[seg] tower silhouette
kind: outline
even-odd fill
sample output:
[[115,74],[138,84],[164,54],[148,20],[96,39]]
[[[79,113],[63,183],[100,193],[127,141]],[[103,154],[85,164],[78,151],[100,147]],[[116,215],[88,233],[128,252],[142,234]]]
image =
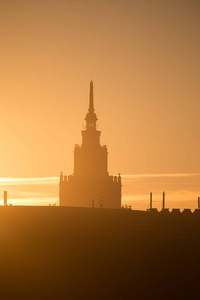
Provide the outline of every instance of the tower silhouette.
[[93,87],[93,83],[91,80],[90,84],[89,107],[85,120],[86,124],[85,130],[82,131],[82,146],[75,145],[74,154],[74,174],[69,176],[64,176],[61,172],[60,179],[60,189],[59,198],[61,206],[98,207],[111,208],[121,208],[121,178],[120,174],[117,176],[110,176],[107,169],[108,154],[106,146],[101,146],[100,141],[100,136],[101,132],[97,130],[96,125],[98,119],[95,112],[94,107]]

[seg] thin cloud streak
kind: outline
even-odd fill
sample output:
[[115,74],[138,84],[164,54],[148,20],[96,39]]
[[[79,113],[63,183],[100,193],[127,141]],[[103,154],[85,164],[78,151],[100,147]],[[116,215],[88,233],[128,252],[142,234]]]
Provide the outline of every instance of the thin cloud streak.
[[[0,185],[8,186],[11,185],[49,185],[58,184],[59,182],[59,177],[42,177],[40,178],[0,178]],[[173,174],[124,174],[120,176],[122,176],[122,180],[126,181],[127,180],[133,180],[139,178],[172,178],[191,177],[196,177],[200,176],[200,174],[196,173],[187,173],[189,174],[183,173],[177,173]]]
[[42,178],[0,178],[0,185],[8,186],[13,185],[11,186],[20,185],[51,185],[58,184],[59,182],[59,177],[44,177]]
[[172,174],[126,174],[122,175],[122,178],[127,179],[144,178],[158,178],[163,177],[174,178],[189,177],[193,177],[200,176],[200,174],[198,173],[176,173]]

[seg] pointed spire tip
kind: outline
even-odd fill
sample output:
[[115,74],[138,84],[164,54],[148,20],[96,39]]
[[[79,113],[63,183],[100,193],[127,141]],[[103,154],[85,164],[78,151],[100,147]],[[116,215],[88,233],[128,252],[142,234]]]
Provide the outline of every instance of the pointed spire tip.
[[90,85],[90,89],[89,104],[89,112],[94,112],[94,108],[93,97],[93,83],[91,79]]

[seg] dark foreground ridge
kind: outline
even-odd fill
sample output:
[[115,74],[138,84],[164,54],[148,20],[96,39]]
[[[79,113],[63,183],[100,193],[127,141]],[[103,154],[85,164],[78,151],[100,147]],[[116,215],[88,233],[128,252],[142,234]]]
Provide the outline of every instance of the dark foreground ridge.
[[199,299],[200,257],[200,216],[196,214],[157,214],[146,212],[139,212],[128,210],[116,210],[81,208],[57,207],[0,207],[0,235],[1,239],[0,252],[0,291],[1,299],[99,299]]

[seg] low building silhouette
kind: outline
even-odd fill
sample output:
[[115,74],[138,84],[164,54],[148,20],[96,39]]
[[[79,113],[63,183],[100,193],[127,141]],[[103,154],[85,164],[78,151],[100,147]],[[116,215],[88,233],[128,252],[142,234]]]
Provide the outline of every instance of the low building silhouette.
[[100,144],[100,136],[101,132],[97,130],[96,124],[98,120],[94,109],[93,88],[93,83],[91,80],[90,85],[89,108],[85,118],[86,124],[85,130],[82,131],[82,146],[75,145],[74,154],[74,171],[73,175],[67,176],[60,175],[60,189],[59,198],[61,207],[62,206],[97,207],[108,208],[113,208],[117,209],[121,208],[121,178],[120,174],[117,176],[110,176],[108,172],[108,154],[107,147]]

